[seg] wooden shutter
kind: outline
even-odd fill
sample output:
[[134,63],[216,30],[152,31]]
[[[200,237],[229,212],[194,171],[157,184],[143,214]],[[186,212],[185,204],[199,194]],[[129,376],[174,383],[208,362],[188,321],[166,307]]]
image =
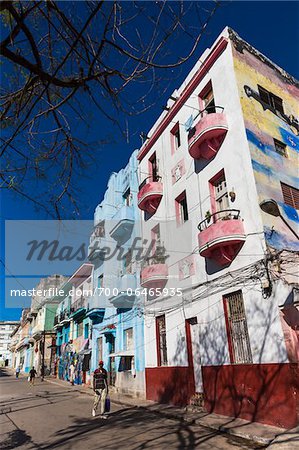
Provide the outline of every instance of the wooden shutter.
[[299,208],[299,190],[294,187],[293,187],[281,182],[281,186],[284,202],[286,204],[298,210]]

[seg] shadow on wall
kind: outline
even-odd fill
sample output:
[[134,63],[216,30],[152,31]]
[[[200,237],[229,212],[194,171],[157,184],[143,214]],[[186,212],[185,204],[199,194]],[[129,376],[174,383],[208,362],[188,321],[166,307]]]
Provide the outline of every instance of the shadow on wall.
[[[215,338],[201,340],[201,346],[202,358],[205,364],[202,368],[203,376],[205,409],[210,413],[214,413],[240,418],[254,422],[255,421],[285,428],[292,428],[298,424],[297,409],[297,398],[299,394],[299,369],[298,364],[282,363],[262,363],[265,349],[271,349],[276,361],[283,361],[285,357],[285,351],[284,344],[279,336],[275,336],[270,330],[276,320],[279,313],[278,308],[269,308],[265,318],[265,309],[259,307],[257,302],[255,314],[257,322],[263,330],[263,335],[259,343],[259,356],[253,359],[259,363],[224,364],[212,365],[212,360],[224,361],[226,343],[227,341],[226,330],[221,329],[219,321],[213,325],[213,336],[211,332],[211,327],[206,326],[202,333]],[[265,299],[260,300],[271,302],[271,298]],[[223,347],[219,346],[219,342],[223,342]],[[263,317],[263,323],[258,318]],[[272,342],[267,342],[270,338]]]
[[185,360],[186,350],[186,340],[181,338],[178,343],[172,366],[166,366],[150,368],[146,368],[146,398],[163,404],[169,404],[179,406],[185,406],[190,403],[190,399],[194,395],[195,391],[193,371],[192,367],[180,365]]

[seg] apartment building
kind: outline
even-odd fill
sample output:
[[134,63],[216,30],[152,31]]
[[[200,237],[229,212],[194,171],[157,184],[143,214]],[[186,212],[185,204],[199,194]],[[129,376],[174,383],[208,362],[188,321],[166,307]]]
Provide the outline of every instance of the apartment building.
[[226,28],[210,48],[205,51],[180,88],[173,92],[163,112],[150,131],[138,155],[140,184],[137,203],[142,213],[142,237],[156,242],[149,257],[143,263],[140,276],[141,286],[147,289],[147,300],[145,304],[145,359],[146,397],[151,400],[181,405],[192,403],[203,405],[207,411],[290,428],[297,424],[298,368],[298,281],[295,260],[298,249],[298,205],[299,197],[297,172],[298,154],[298,82],[243,40],[232,29]]
[[11,335],[14,329],[18,326],[19,322],[17,321],[12,321],[6,320],[8,321],[0,321],[0,366],[10,366],[12,365],[12,361],[10,349],[11,344],[12,340],[12,336]]
[[104,366],[107,370],[110,388],[117,392],[129,394],[138,397],[144,397],[145,393],[144,366],[144,340],[143,317],[141,310],[141,298],[135,295],[139,286],[139,262],[135,259],[140,249],[140,212],[137,206],[138,180],[137,175],[137,150],[131,156],[126,167],[111,175],[102,202],[97,206],[94,216],[94,229],[90,238],[89,259],[94,265],[93,280],[94,296],[90,303],[90,309],[87,315],[92,321],[92,370],[96,369],[100,360],[104,361]]
[[90,384],[91,334],[91,322],[87,314],[89,307],[89,301],[92,295],[92,287],[93,265],[89,263],[83,263],[65,282],[60,289],[59,301],[54,320],[54,329],[56,333],[56,341],[55,345],[56,351],[54,372],[58,378],[69,381],[70,377],[70,372],[69,368],[72,363],[75,368],[75,377],[74,382],[77,384]]

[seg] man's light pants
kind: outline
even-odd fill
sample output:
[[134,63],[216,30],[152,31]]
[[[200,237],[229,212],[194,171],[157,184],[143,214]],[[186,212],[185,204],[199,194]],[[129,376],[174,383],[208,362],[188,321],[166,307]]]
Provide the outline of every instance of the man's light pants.
[[105,412],[105,403],[107,395],[107,390],[106,388],[104,389],[97,389],[95,392],[93,409],[94,409],[95,412],[97,408],[100,401],[100,413],[102,416]]

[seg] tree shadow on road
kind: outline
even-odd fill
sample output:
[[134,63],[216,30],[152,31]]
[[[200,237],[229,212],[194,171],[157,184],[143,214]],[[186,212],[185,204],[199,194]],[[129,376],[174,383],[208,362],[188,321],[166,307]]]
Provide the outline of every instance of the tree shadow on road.
[[21,446],[21,445],[28,444],[32,442],[31,437],[23,430],[17,429],[8,433],[4,440],[1,440],[0,445],[0,449],[3,449],[7,450],[14,449]]
[[[72,425],[56,434],[57,439],[47,443],[39,448],[43,450],[73,445],[76,441],[76,446],[80,446],[81,442],[86,444],[86,439],[91,440],[93,435],[98,434],[95,440],[100,438],[100,448],[105,448],[105,450],[114,450],[117,448],[125,448],[139,450],[147,448],[166,448],[193,449],[201,443],[208,441],[219,434],[215,431],[207,430],[201,430],[200,435],[195,433],[191,425],[182,420],[176,420],[159,417],[154,413],[134,407],[125,409],[109,414],[108,420],[97,418],[75,419]],[[217,448],[212,443],[210,448]]]

